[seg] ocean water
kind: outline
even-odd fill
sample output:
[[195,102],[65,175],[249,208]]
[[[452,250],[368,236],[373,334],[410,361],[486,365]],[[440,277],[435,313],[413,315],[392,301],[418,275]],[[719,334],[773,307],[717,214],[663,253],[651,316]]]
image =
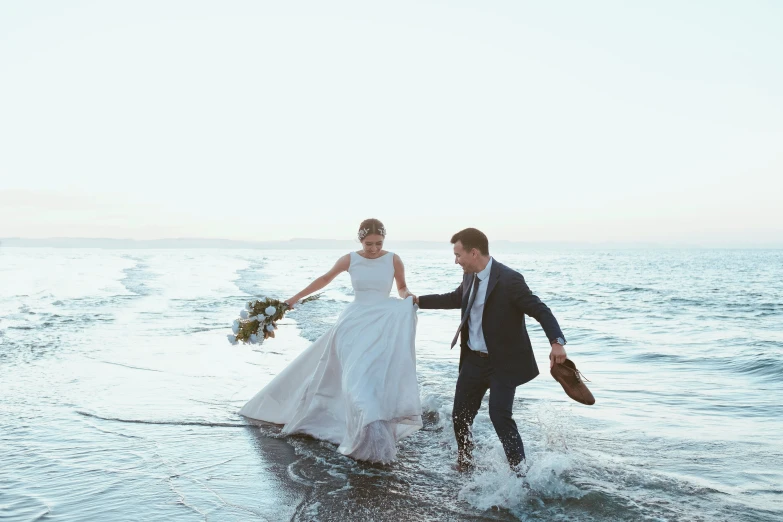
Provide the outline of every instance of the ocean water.
[[[783,521],[783,251],[697,250],[537,250],[494,252],[496,259],[522,272],[535,293],[552,308],[568,339],[567,351],[588,379],[598,402],[590,407],[570,401],[548,373],[548,342],[534,319],[527,323],[542,375],[517,389],[514,414],[527,449],[529,469],[523,479],[510,474],[484,405],[474,424],[479,470],[467,477],[452,470],[456,454],[450,416],[458,353],[447,347],[458,322],[458,311],[419,311],[416,364],[425,412],[425,429],[401,442],[398,462],[386,467],[357,463],[336,453],[332,445],[304,437],[280,437],[278,426],[250,423],[236,413],[239,407],[330,325],[352,296],[347,273],[334,280],[321,299],[287,315],[276,338],[259,346],[231,345],[225,340],[231,323],[249,297],[288,297],[333,265],[341,251],[21,249],[3,248],[0,257],[0,520],[155,520],[378,520]],[[452,291],[462,279],[447,245],[440,251],[398,251],[406,264],[410,289],[418,294]]]

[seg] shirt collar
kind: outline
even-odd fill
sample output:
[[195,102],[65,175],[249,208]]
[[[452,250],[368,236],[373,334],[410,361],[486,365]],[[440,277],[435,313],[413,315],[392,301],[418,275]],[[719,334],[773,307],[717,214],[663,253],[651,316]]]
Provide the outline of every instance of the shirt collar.
[[492,257],[490,257],[490,259],[486,266],[482,271],[477,273],[477,275],[481,281],[486,281],[490,274],[492,263]]

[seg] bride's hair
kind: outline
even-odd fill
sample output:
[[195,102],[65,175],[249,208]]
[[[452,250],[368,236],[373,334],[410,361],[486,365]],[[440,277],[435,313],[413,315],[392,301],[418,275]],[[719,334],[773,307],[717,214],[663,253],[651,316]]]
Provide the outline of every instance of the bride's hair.
[[360,224],[358,232],[358,238],[361,242],[367,235],[378,234],[385,237],[386,233],[385,227],[380,220],[374,218],[370,218],[365,220]]

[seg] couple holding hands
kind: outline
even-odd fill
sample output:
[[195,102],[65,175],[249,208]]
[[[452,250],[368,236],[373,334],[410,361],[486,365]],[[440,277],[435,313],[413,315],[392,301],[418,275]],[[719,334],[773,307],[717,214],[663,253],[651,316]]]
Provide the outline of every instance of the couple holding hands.
[[[550,370],[571,398],[589,405],[595,401],[571,361],[566,358],[564,335],[550,309],[530,291],[521,274],[490,257],[487,236],[473,227],[457,232],[451,239],[456,263],[463,268],[463,280],[452,293],[416,296],[407,289],[404,264],[398,255],[383,249],[387,230],[377,218],[362,221],[357,234],[363,249],[341,257],[332,268],[286,302],[291,305],[326,286],[339,274],[348,271],[356,298],[341,313],[334,325],[293,361],[239,411],[245,417],[283,425],[283,434],[304,434],[336,444],[340,453],[358,460],[387,464],[395,459],[397,441],[422,427],[421,410],[416,372],[415,339],[418,309],[461,309],[461,320],[450,346],[460,345],[460,359],[452,415],[452,420],[458,448],[456,469],[467,472],[473,468],[471,427],[485,394],[489,391],[489,416],[512,468],[518,471],[525,458],[524,446],[512,416],[515,388],[535,378],[539,373],[525,325],[525,314],[539,321],[551,345]],[[395,281],[400,299],[389,296]]]

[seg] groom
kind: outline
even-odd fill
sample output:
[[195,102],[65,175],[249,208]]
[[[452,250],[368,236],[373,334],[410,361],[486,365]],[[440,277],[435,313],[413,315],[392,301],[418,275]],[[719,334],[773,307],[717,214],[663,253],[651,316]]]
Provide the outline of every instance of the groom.
[[490,390],[489,415],[510,464],[515,469],[525,458],[523,443],[511,414],[516,387],[535,378],[539,373],[525,325],[524,315],[529,315],[541,324],[551,345],[550,367],[555,363],[562,363],[566,360],[565,340],[557,321],[548,307],[530,291],[521,274],[495,260],[489,255],[488,240],[485,234],[474,228],[468,228],[455,234],[451,239],[456,263],[462,267],[464,272],[462,284],[453,292],[447,294],[419,296],[417,302],[421,309],[461,309],[461,322],[452,342],[452,349],[461,336],[459,372],[456,388],[452,416],[458,447],[458,470],[467,471],[473,468],[472,453],[473,445],[470,429],[486,392]]

